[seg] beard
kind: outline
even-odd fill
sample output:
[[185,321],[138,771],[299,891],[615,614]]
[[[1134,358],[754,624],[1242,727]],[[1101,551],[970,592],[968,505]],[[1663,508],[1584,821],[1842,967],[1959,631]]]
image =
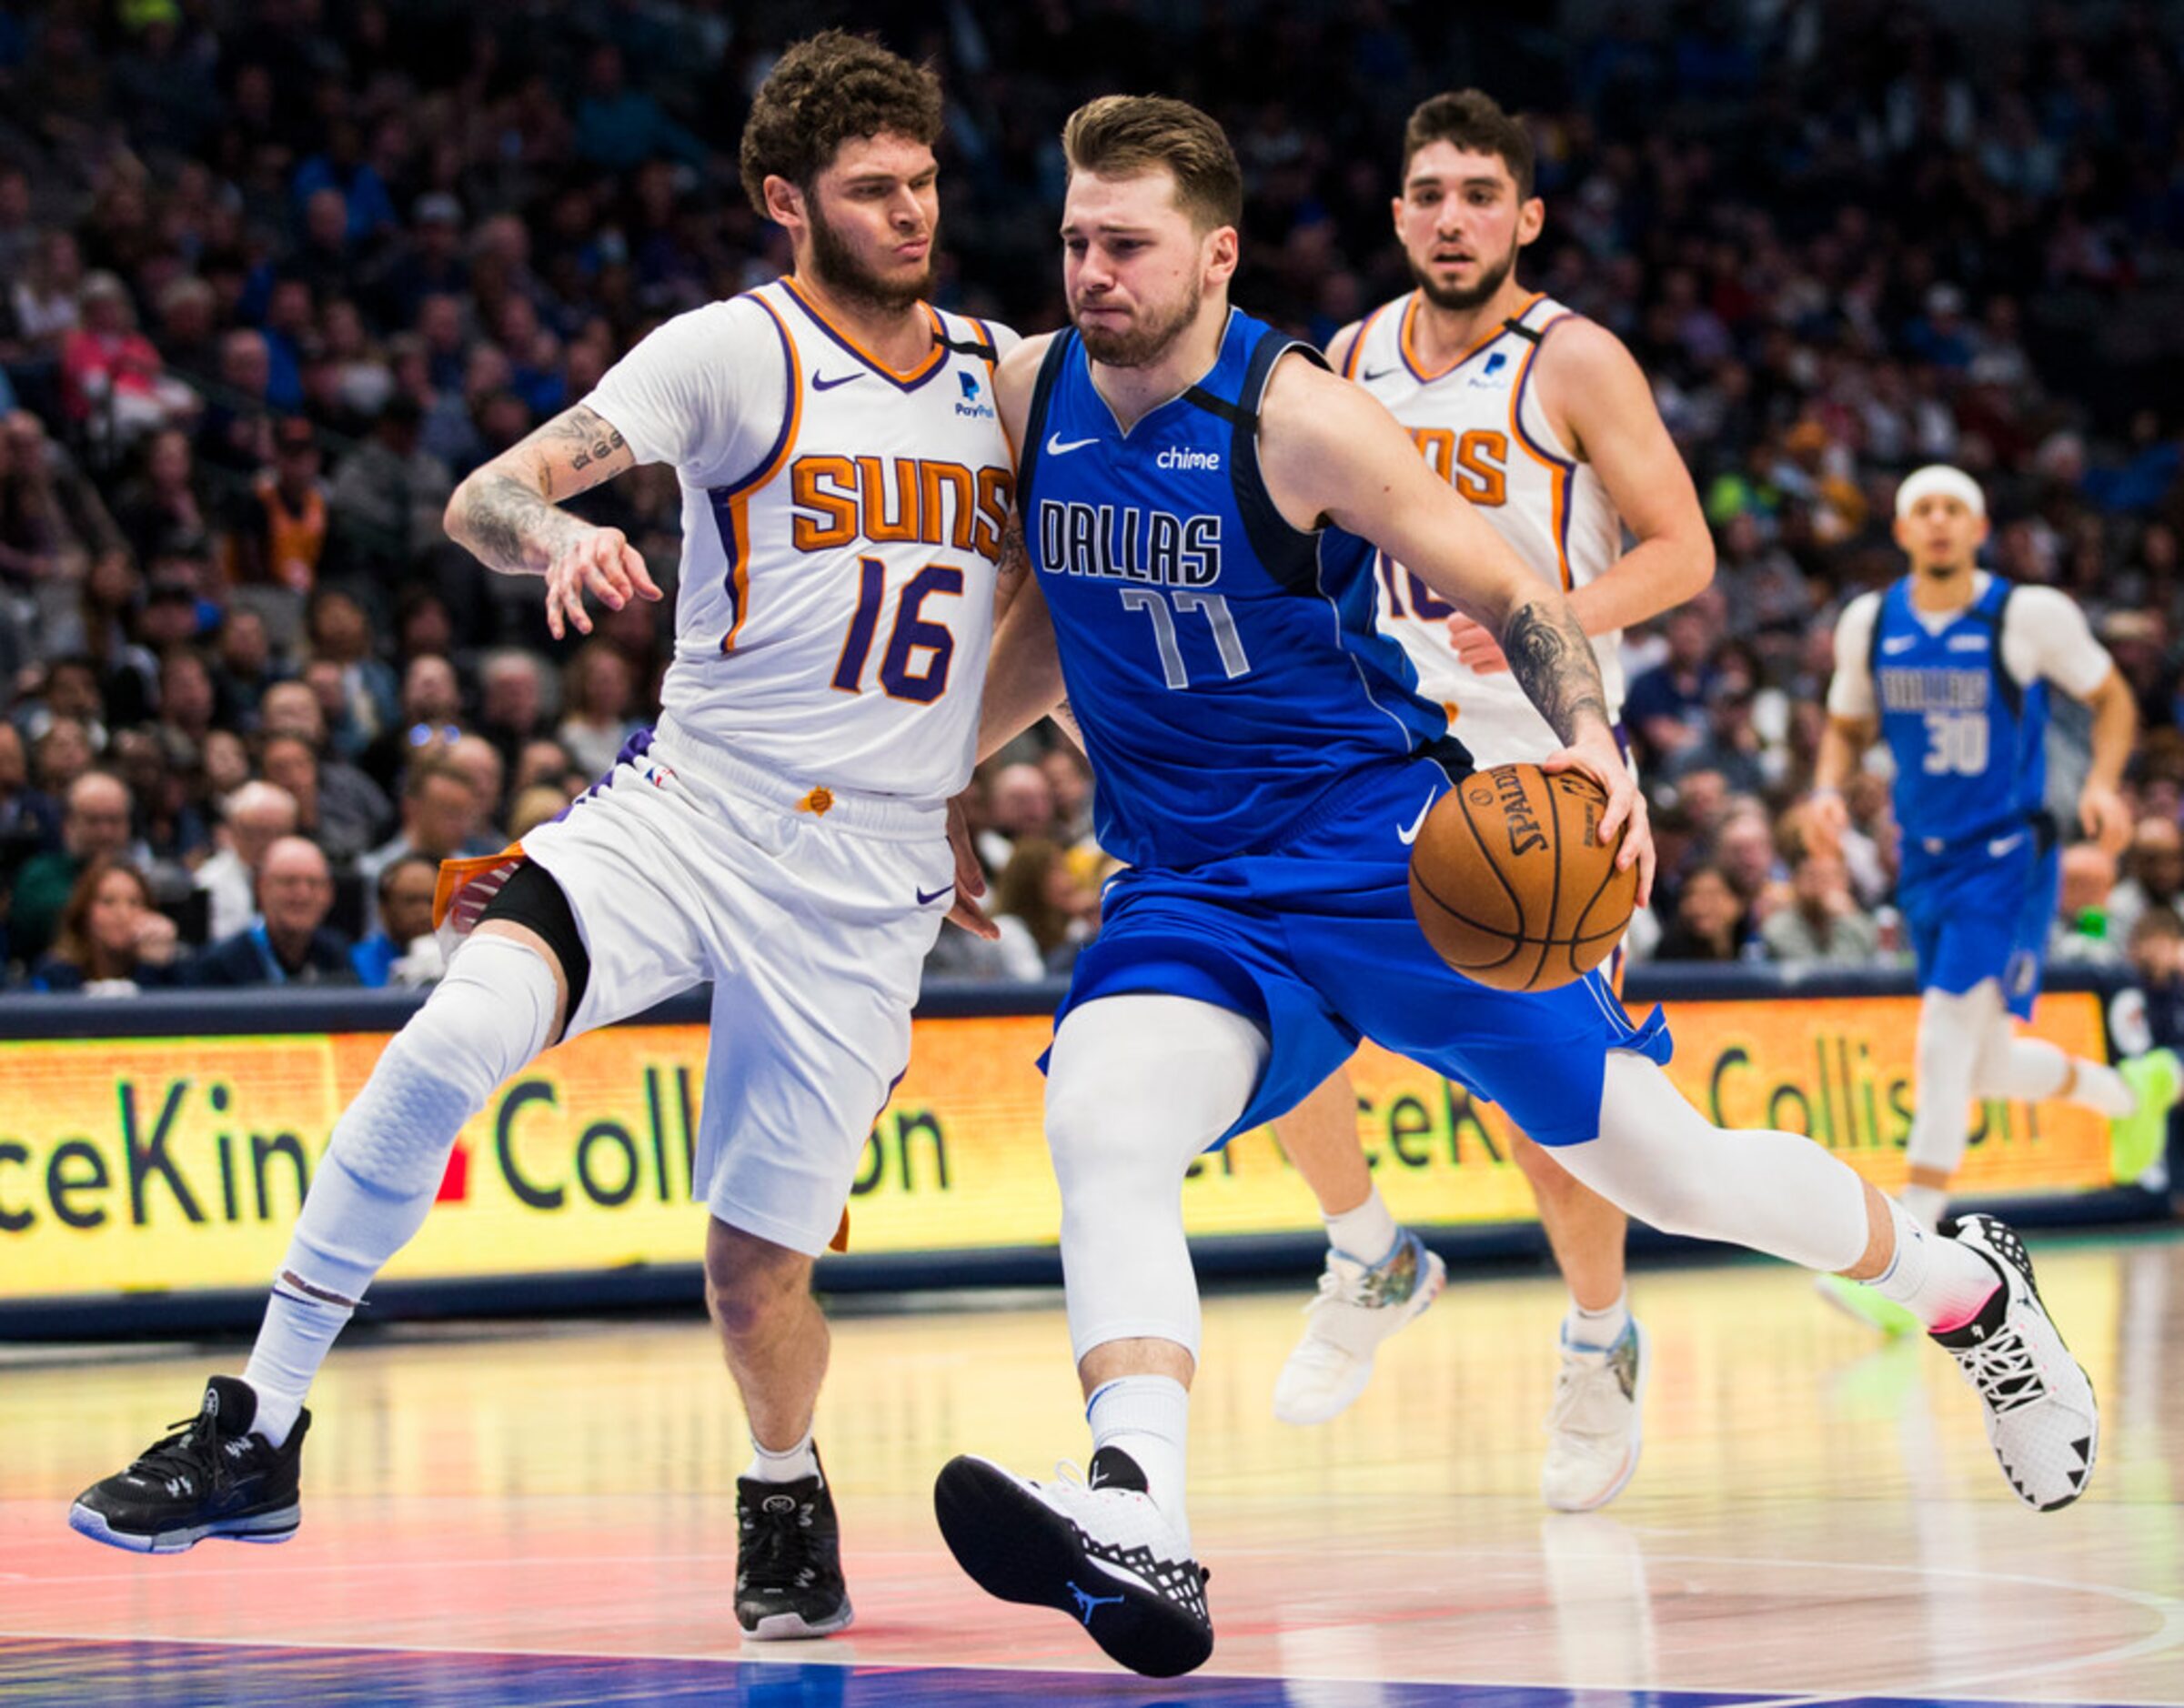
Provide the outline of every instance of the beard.
[[1482,306],[1500,290],[1512,273],[1519,246],[1515,242],[1498,264],[1487,266],[1476,283],[1468,287],[1459,288],[1440,285],[1414,261],[1411,266],[1417,287],[1435,307],[1456,312],[1469,312]]
[[1141,322],[1121,330],[1085,326],[1079,320],[1076,306],[1072,304],[1070,313],[1090,357],[1106,367],[1127,369],[1147,367],[1158,361],[1195,319],[1203,299],[1203,287],[1188,292],[1167,312],[1155,316],[1150,308]]
[[893,278],[881,276],[860,257],[828,221],[815,194],[807,198],[808,222],[812,242],[811,272],[831,296],[856,304],[880,314],[894,314],[911,308],[931,292],[935,276],[935,250],[929,246],[923,266],[911,278]]

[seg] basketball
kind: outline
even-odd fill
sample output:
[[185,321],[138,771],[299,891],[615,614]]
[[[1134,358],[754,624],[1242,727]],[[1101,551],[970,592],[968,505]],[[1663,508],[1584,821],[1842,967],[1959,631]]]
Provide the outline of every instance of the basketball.
[[1608,797],[1593,779],[1575,771],[1548,774],[1535,764],[1509,764],[1474,773],[1435,804],[1414,844],[1408,881],[1414,910],[1428,940],[1450,967],[1479,983],[1508,991],[1543,991],[1568,983],[1603,961],[1625,930],[1636,899],[1637,869],[1615,869],[1621,841],[1603,846],[1596,833]]

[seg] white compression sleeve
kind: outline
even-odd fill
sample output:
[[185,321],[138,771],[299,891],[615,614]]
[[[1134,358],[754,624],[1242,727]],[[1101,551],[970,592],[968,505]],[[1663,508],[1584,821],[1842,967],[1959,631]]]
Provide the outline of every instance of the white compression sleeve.
[[390,1041],[360,1094],[339,1119],[297,1223],[286,1269],[313,1286],[356,1301],[384,1262],[417,1232],[433,1201],[456,1136],[497,1088],[546,1047],[558,994],[552,970],[535,949],[500,937],[470,938],[423,1009]]
[[1907,1163],[1952,1175],[1960,1163],[1968,1140],[1968,1126],[1978,1066],[1996,1028],[2008,1029],[1998,985],[1989,979],[1959,995],[1930,989],[1923,994],[1916,1049],[1917,1071],[1916,1107],[1907,1145]]
[[1062,1202],[1061,1241],[1073,1356],[1116,1339],[1148,1338],[1170,1341],[1198,1355],[1200,1317],[1195,1281],[1183,1234],[1180,1189],[1188,1165],[1233,1122],[1247,1102],[1269,1052],[1267,1038],[1253,1020],[1211,1003],[1166,995],[1126,994],[1095,1000],[1069,1013],[1057,1033],[1048,1068],[1046,1132]]
[[1598,1137],[1587,1142],[1555,1147],[1553,1154],[1571,1174],[1607,1199],[1662,1231],[1737,1244],[1815,1270],[1837,1271],[1856,1264],[1866,1251],[1868,1231],[1864,1182],[1853,1170],[1806,1137],[1767,1130],[1728,1131],[1708,1123],[1652,1061],[1628,1051],[1612,1050],[1607,1055]]
[[2031,1102],[2058,1100],[2079,1103],[2112,1119],[2129,1114],[2136,1108],[2136,1097],[2126,1081],[2111,1066],[2071,1056],[2048,1040],[2018,1034],[2008,1014],[1999,1014],[1984,1036],[1973,1074],[1976,1095]]

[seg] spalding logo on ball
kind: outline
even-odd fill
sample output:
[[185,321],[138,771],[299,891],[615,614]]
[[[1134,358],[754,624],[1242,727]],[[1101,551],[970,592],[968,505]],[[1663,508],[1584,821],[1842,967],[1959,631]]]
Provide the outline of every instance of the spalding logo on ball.
[[1635,900],[1638,869],[1615,869],[1621,842],[1600,844],[1597,829],[1608,800],[1599,784],[1578,771],[1548,774],[1534,764],[1500,766],[1476,774],[1435,804],[1414,844],[1409,876],[1410,899],[1427,940],[1452,968],[1479,983],[1507,991],[1547,990],[1572,981],[1604,960],[1626,930]]

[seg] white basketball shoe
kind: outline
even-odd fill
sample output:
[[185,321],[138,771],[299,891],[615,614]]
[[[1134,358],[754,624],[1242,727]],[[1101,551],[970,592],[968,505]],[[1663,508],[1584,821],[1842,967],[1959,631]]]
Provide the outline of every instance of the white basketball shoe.
[[1369,1266],[1331,1248],[1303,1334],[1278,1376],[1273,1406],[1276,1419],[1293,1425],[1327,1422],[1353,1403],[1367,1386],[1379,1344],[1423,1313],[1445,1285],[1445,1265],[1414,1232],[1402,1229],[1394,1250],[1378,1263]]
[[1643,1328],[1632,1318],[1613,1345],[1601,1350],[1562,1344],[1555,1399],[1546,1422],[1549,1443],[1542,1471],[1541,1492],[1546,1505],[1560,1512],[1585,1512],[1605,1506],[1625,1486],[1637,1467],[1642,1443],[1642,1406],[1649,1371],[1648,1342]]
[[1111,1658],[1143,1675],[1176,1676],[1202,1665],[1213,1652],[1213,1637],[1204,1592],[1207,1572],[1190,1553],[1188,1542],[1149,1497],[1142,1472],[1127,1453],[1110,1446],[1094,1453],[1089,1483],[1066,1465],[1053,1482],[1023,1478],[984,1458],[961,1454],[942,1468],[934,1486],[936,1517],[945,1541],[960,1565],[982,1588],[1001,1600],[1056,1608],[1076,1620]]
[[2089,1482],[2098,1443],[2098,1408],[2088,1376],[2072,1357],[2040,1300],[2028,1255],[2012,1228],[1990,1215],[1974,1214],[1941,1225],[1941,1233],[1972,1249],[1996,1268],[2003,1283],[1972,1321],[1955,1330],[1933,1332],[1932,1338],[1948,1351],[1984,1403],[1987,1433],[2006,1477],[2021,1502],[2041,1511],[2052,1511],[2076,1501]]

